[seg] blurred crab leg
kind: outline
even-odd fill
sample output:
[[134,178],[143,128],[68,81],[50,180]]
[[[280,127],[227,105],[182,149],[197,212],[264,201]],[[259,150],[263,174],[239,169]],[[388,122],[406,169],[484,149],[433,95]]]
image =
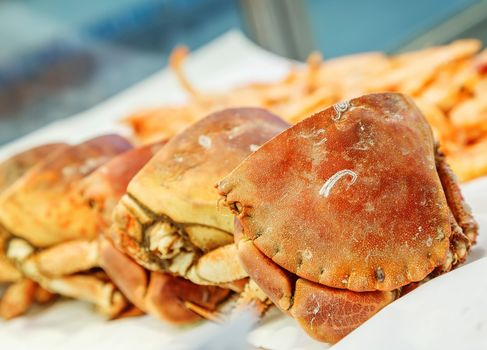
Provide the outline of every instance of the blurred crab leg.
[[212,321],[216,323],[222,323],[224,320],[224,318],[220,313],[216,312],[211,312],[208,310],[198,305],[188,301],[184,301],[184,306],[189,310],[200,316],[205,319]]
[[23,314],[27,311],[34,301],[35,293],[37,287],[36,283],[28,279],[22,279],[9,286],[6,291],[0,303],[0,316],[7,320]]
[[37,303],[42,304],[46,304],[52,302],[57,296],[57,294],[53,293],[42,287],[38,285],[36,289],[34,298]]
[[74,275],[65,277],[50,279],[44,279],[39,283],[47,289],[71,298],[87,301],[93,303],[101,313],[111,318],[118,316],[127,306],[127,301],[112,283],[104,281],[92,275]]
[[189,53],[188,48],[181,46],[177,46],[173,51],[170,56],[170,66],[175,74],[181,86],[190,94],[195,97],[197,97],[200,95],[189,81],[183,70],[183,64],[185,60]]
[[[149,272],[122,253],[106,240],[102,238],[100,253],[100,264],[114,282],[127,297],[139,308],[161,319],[176,324],[188,323],[199,319],[199,315],[210,318],[219,303],[229,295],[228,290],[212,286],[198,286],[184,279],[163,273]],[[188,305],[196,305],[197,309],[205,310],[204,314],[196,311]]]
[[236,303],[235,312],[239,312],[243,310],[253,310],[259,317],[263,316],[272,304],[269,298],[255,282],[254,280],[249,280],[245,287],[243,291],[240,295]]
[[14,282],[19,280],[21,278],[21,274],[20,273],[12,263],[6,259],[4,257],[0,256],[0,283],[10,282]]
[[0,225],[0,283],[10,282],[14,282],[20,280],[22,276],[13,263],[8,260],[5,255],[5,247],[8,241],[8,237],[9,235],[7,231]]
[[[68,276],[61,274],[56,278],[52,278],[52,271],[59,273],[74,273],[98,266],[98,247],[96,241],[92,242],[75,241],[59,245],[51,249],[59,254],[54,254],[47,249],[44,256],[39,259],[32,246],[22,239],[12,239],[9,245],[7,253],[8,257],[13,260],[24,274],[37,282],[44,288],[51,292],[78,299],[93,302],[101,312],[109,317],[116,317],[126,306],[126,300],[113,284],[89,275],[72,275]],[[66,245],[71,255],[65,253],[61,248]],[[80,262],[71,265],[71,260]],[[86,252],[89,256],[84,256]],[[63,268],[64,263],[67,267]]]
[[57,245],[30,256],[22,263],[24,270],[38,270],[39,273],[45,276],[64,276],[98,267],[98,241],[75,240]]
[[186,277],[193,282],[199,284],[208,284],[215,285],[232,282],[238,280],[248,277],[248,275],[235,257],[237,256],[237,251],[234,244],[230,244],[216,249],[202,256],[198,260],[189,270]]

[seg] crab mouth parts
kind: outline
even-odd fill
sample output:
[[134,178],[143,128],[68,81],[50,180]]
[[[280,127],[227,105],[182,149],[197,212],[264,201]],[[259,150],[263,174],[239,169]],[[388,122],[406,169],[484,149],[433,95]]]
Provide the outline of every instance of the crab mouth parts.
[[141,248],[147,252],[153,261],[157,261],[157,264],[165,270],[184,276],[187,272],[202,254],[201,250],[191,242],[184,226],[176,223],[167,217],[162,217],[149,226],[143,232],[143,236],[141,244]]
[[174,274],[184,276],[205,252],[193,241],[188,233],[188,229],[197,227],[222,232],[233,237],[233,234],[222,230],[220,228],[194,223],[183,223],[177,222],[168,216],[163,214],[157,214],[145,206],[135,197],[128,194],[122,198],[122,202],[129,214],[141,225],[140,230],[140,234],[134,235],[127,231],[136,241],[143,253],[137,260],[148,269],[170,272]]

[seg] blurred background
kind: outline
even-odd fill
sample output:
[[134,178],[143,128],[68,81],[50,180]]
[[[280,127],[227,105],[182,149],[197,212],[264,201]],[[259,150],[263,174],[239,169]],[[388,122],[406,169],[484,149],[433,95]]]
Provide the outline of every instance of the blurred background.
[[66,117],[89,108],[166,66],[169,52],[178,44],[182,43],[194,50],[232,29],[240,30],[256,43],[273,52],[293,59],[304,60],[311,51],[318,49],[328,58],[364,51],[378,50],[393,53],[447,42],[460,37],[475,37],[487,41],[487,1],[477,0],[367,0],[91,0],[77,1],[67,0],[2,0],[0,6],[0,140],[2,144],[38,128],[54,120]]

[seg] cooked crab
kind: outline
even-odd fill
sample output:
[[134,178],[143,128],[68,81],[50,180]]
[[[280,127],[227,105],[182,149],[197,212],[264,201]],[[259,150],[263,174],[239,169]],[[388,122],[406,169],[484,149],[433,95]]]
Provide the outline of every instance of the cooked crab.
[[[127,306],[127,301],[102,272],[92,270],[96,265],[94,259],[96,245],[89,241],[96,239],[98,235],[98,223],[95,215],[74,190],[77,183],[111,158],[131,148],[130,144],[123,138],[115,135],[109,135],[96,138],[75,146],[63,146],[38,164],[10,186],[0,196],[0,221],[11,235],[6,245],[6,254],[23,276],[34,281],[51,292],[92,302],[104,313],[111,317],[119,314]],[[87,258],[81,260],[71,258],[80,254],[80,248]],[[31,285],[27,285],[22,289],[27,293],[31,293]],[[74,273],[82,270],[86,273]]]
[[[104,270],[114,283],[130,301],[141,310],[169,322],[176,324],[181,324],[199,320],[199,316],[184,305],[186,301],[212,312],[229,294],[228,290],[212,286],[198,286],[186,280],[164,273],[147,271],[130,258],[115,248],[105,234],[111,225],[113,208],[125,192],[129,182],[136,173],[148,162],[165,142],[161,142],[156,144],[135,149],[116,157],[98,169],[80,182],[79,189],[82,196],[95,212],[100,221],[100,239],[94,243],[99,244],[98,253],[98,264]],[[88,258],[80,248],[80,256],[75,258],[82,260]]]
[[144,168],[135,176],[114,212],[114,223],[111,230],[111,239],[117,247],[137,261],[141,265],[152,271],[167,272],[181,276],[199,285],[216,285],[240,291],[247,277],[236,256],[233,234],[233,217],[222,211],[217,206],[218,194],[214,189],[215,182],[228,173],[246,157],[266,141],[289,126],[281,119],[260,108],[224,109],[201,120],[170,140]]
[[246,271],[275,304],[295,318],[311,336],[326,342],[336,342],[395,299],[418,284],[450,270],[466,259],[470,246],[476,241],[477,225],[462,197],[456,180],[434,142],[431,130],[425,119],[410,99],[400,94],[385,93],[368,95],[335,105],[297,124],[262,146],[219,183],[218,188],[225,204],[236,214],[236,239],[239,257]]
[[[49,301],[52,295],[40,287],[34,282],[23,277],[12,262],[9,261],[5,255],[5,247],[10,237],[9,233],[5,228],[0,225],[0,283],[6,283],[10,284],[6,290],[0,302],[0,317],[9,319],[24,313],[31,305],[34,301],[43,302]],[[61,148],[64,144],[56,143],[39,146],[28,150],[9,158],[0,164],[0,194],[13,184],[17,180],[44,158]]]

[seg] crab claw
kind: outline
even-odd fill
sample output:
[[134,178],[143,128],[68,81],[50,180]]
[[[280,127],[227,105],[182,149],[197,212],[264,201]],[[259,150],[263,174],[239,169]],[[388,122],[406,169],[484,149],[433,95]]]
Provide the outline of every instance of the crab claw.
[[306,331],[315,338],[324,342],[335,343],[371,317],[385,306],[394,300],[396,293],[379,291],[360,293],[356,293],[348,290],[332,288],[297,277],[280,267],[258,249],[251,240],[247,240],[241,235],[242,227],[237,218],[235,224],[236,237],[239,257],[242,264],[253,280],[263,291],[275,305],[295,318]]

